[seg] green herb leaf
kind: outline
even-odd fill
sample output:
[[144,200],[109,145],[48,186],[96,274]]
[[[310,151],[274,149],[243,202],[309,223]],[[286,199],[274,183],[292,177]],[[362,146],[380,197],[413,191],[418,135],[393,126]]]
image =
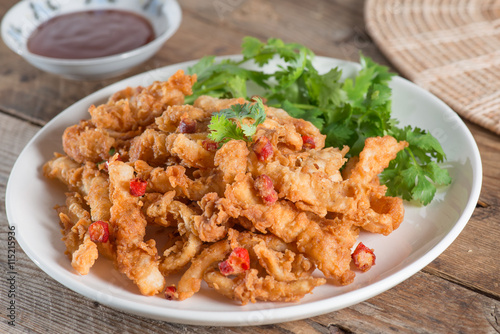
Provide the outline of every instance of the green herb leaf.
[[210,131],[209,138],[214,141],[219,142],[226,142],[232,139],[240,140],[251,141],[251,137],[255,134],[257,126],[265,121],[266,115],[263,103],[261,99],[257,98],[254,104],[249,103],[232,105],[230,108],[224,109],[212,115],[211,121],[208,127]]
[[223,115],[219,115],[212,116],[210,124],[208,126],[210,133],[208,136],[210,139],[216,142],[225,142],[234,139],[240,140],[245,140],[245,136],[242,129],[237,126],[237,124],[228,119]]

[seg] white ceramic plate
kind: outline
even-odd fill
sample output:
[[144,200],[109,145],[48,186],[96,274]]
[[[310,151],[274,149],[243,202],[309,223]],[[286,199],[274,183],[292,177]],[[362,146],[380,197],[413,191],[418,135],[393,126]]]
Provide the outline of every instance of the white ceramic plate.
[[[396,285],[417,272],[441,254],[461,232],[472,214],[480,192],[482,176],[482,168],[477,146],[468,129],[456,114],[439,99],[408,81],[398,77],[393,79],[393,115],[404,125],[409,124],[427,129],[440,140],[448,157],[446,165],[454,181],[450,186],[438,193],[435,200],[428,207],[420,207],[405,203],[406,212],[405,219],[400,228],[387,237],[378,234],[362,233],[358,239],[376,250],[377,263],[369,272],[358,274],[353,284],[343,287],[328,285],[320,286],[298,303],[259,303],[243,306],[222,297],[205,287],[197,294],[184,302],[168,301],[161,296],[147,297],[140,295],[136,287],[124,276],[120,274],[105,260],[99,260],[88,275],[82,276],[75,273],[64,253],[65,248],[60,239],[58,219],[52,206],[64,203],[64,187],[56,182],[45,180],[41,171],[43,163],[50,159],[54,151],[62,152],[61,135],[66,127],[88,117],[87,109],[90,105],[100,103],[114,92],[127,86],[147,85],[156,80],[165,80],[178,69],[190,67],[194,61],[170,66],[129,78],[101,90],[74,104],[48,123],[29,143],[20,155],[9,178],[6,194],[6,211],[11,226],[15,226],[17,240],[25,252],[39,267],[56,280],[76,292],[105,305],[128,312],[152,318],[184,324],[233,326],[258,325],[302,319],[344,308],[372,297]],[[322,72],[339,65],[346,75],[353,74],[360,66],[356,64],[327,58],[317,57],[314,65]]]

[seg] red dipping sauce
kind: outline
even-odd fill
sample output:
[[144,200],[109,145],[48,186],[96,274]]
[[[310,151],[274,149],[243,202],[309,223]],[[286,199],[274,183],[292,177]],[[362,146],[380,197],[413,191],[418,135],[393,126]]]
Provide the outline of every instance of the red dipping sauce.
[[115,10],[92,10],[88,11],[75,12],[57,16],[40,25],[31,35],[28,40],[28,50],[32,53],[47,57],[67,59],[85,59],[109,56],[132,50],[148,43],[154,39],[155,35],[152,25],[147,19],[130,12]]

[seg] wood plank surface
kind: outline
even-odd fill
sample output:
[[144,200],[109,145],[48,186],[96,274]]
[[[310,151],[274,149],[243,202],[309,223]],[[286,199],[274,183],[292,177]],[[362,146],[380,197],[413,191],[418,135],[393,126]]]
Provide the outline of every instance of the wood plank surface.
[[[301,333],[500,333],[500,263],[498,255],[498,243],[500,239],[500,168],[500,137],[475,125],[466,123],[478,144],[482,159],[484,180],[479,204],[465,229],[447,250],[420,272],[388,291],[359,304],[334,312],[308,319],[272,325],[228,328],[182,325],[153,320],[114,310],[84,297],[66,288],[41,271],[16,245],[16,294],[17,310],[15,327],[9,326],[7,314],[9,286],[7,282],[8,224],[5,212],[5,189],[10,171],[18,155],[24,146],[40,127],[65,108],[96,90],[131,75],[210,54],[222,55],[239,53],[242,36],[250,35],[261,38],[276,37],[306,45],[319,55],[356,61],[360,51],[382,64],[391,65],[378,50],[364,30],[362,0],[312,1],[217,0],[204,2],[192,0],[184,0],[180,2],[183,11],[183,21],[179,30],[157,55],[125,75],[107,80],[82,82],[63,79],[37,70],[0,43],[0,232],[0,262],[3,272],[1,287],[0,333]],[[16,1],[6,0],[0,2],[0,14],[5,13]]]

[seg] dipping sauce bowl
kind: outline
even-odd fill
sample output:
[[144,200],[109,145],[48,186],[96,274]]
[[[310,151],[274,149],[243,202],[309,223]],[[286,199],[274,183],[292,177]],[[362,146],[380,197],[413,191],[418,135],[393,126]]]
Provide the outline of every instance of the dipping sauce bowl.
[[[7,46],[31,64],[39,69],[71,79],[82,80],[95,80],[108,78],[122,74],[152,57],[176,31],[180,25],[182,14],[179,4],[174,0],[113,0],[23,0],[11,8],[5,15],[1,24],[2,39]],[[85,31],[85,20],[89,21],[88,29],[95,26],[95,30],[85,42],[90,46],[87,50],[77,43]],[[134,28],[127,31],[119,27],[114,30],[116,26],[111,21],[120,22],[119,15],[128,20]],[[61,44],[56,47],[63,48],[58,52],[51,52],[51,47],[43,47],[58,41],[60,35]],[[34,40],[44,29],[49,27],[53,31],[45,31],[45,39]],[[107,15],[107,25],[98,24],[96,18]],[[152,30],[150,36],[142,36],[138,33],[141,28],[144,32],[148,29]],[[67,24],[70,19],[74,19],[75,25]],[[108,40],[102,43],[106,36]],[[132,43],[142,38],[138,43]],[[38,43],[35,48],[34,42]]]

